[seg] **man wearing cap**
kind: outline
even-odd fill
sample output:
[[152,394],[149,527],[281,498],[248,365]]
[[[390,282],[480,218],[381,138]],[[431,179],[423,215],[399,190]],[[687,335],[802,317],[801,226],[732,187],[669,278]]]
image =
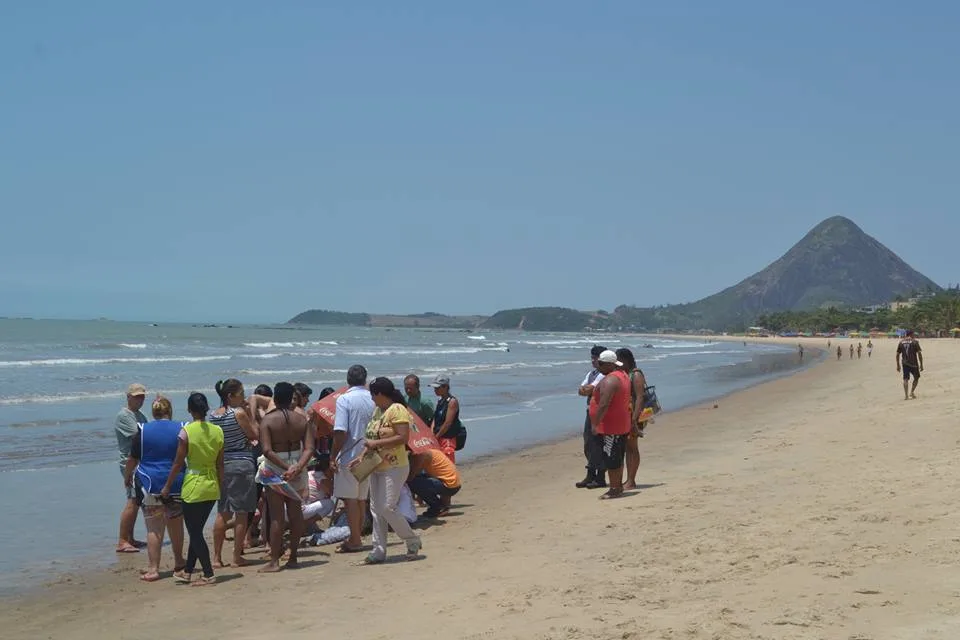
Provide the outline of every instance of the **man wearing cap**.
[[450,377],[443,375],[438,375],[430,385],[433,389],[438,399],[433,418],[432,429],[436,436],[442,452],[454,463],[457,439],[463,429],[460,419],[458,399],[450,394]]
[[[132,441],[140,429],[140,425],[145,424],[147,420],[140,410],[144,403],[147,391],[144,385],[135,382],[128,387],[126,397],[126,406],[119,411],[115,423],[115,431],[117,439],[121,474],[125,476],[125,467],[131,451]],[[116,549],[118,553],[138,552],[145,544],[134,539],[134,530],[138,508],[137,488],[125,486],[126,496],[126,502],[121,514],[118,541]]]
[[591,357],[592,369],[586,376],[579,387],[578,394],[586,398],[587,404],[583,435],[584,446],[583,450],[586,461],[586,477],[581,481],[576,483],[576,488],[600,488],[607,487],[603,469],[602,453],[593,434],[589,412],[590,398],[596,387],[602,380],[604,376],[598,369],[598,356],[606,350],[603,346],[595,345],[591,350]]
[[624,492],[622,479],[625,453],[626,439],[631,430],[630,383],[626,373],[621,370],[622,364],[613,351],[606,350],[598,356],[598,368],[604,376],[591,395],[589,412],[593,434],[601,448],[604,467],[608,471],[610,489],[600,498],[605,499],[619,498]]

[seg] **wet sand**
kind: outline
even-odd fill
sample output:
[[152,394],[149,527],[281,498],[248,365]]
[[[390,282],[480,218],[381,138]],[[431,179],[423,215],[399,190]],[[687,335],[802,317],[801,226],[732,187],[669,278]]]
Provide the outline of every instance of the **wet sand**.
[[[960,638],[960,584],[954,564],[960,542],[953,495],[960,486],[958,408],[960,341],[923,341],[927,367],[916,401],[904,402],[893,359],[896,341],[878,340],[871,360],[826,360],[800,373],[660,418],[642,442],[641,491],[615,501],[599,502],[597,493],[572,487],[582,475],[581,445],[577,439],[536,447],[468,467],[451,516],[423,531],[424,559],[375,567],[352,566],[360,557],[334,554],[332,546],[306,550],[302,569],[271,575],[256,575],[256,568],[220,570],[223,584],[203,589],[174,585],[171,580],[142,585],[135,577],[145,558],[124,557],[117,569],[67,577],[38,593],[0,602],[0,621],[6,638],[146,638],[164,634],[229,634],[232,638],[285,637],[320,634],[341,638],[538,638],[549,639],[810,638]],[[404,548],[391,537],[391,553],[400,556]],[[810,346],[825,347],[825,340],[810,340]]]

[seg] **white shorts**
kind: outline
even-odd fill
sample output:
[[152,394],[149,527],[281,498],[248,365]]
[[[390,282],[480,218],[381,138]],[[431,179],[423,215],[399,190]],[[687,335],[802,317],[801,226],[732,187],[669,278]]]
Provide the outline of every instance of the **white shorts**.
[[369,495],[369,477],[362,482],[358,482],[346,465],[343,465],[338,468],[334,478],[334,497],[342,499],[367,500]]

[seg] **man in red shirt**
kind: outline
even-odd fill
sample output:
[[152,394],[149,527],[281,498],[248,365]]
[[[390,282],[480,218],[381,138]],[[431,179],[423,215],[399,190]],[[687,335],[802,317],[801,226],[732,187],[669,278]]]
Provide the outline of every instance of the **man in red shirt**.
[[603,462],[609,477],[609,489],[600,499],[618,498],[624,494],[622,479],[626,437],[631,431],[630,392],[630,383],[626,374],[618,368],[623,365],[618,360],[615,351],[605,350],[598,358],[598,369],[605,376],[592,393],[590,403],[590,416],[592,431],[603,453]]

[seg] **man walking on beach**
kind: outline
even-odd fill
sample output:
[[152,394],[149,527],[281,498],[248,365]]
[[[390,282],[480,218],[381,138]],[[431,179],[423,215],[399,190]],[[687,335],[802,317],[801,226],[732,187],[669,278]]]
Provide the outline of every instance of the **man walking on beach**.
[[404,388],[406,396],[407,407],[421,418],[426,425],[432,425],[434,417],[434,405],[428,400],[422,397],[419,377],[414,374],[408,374],[404,380]]
[[600,499],[620,498],[623,494],[623,466],[626,448],[626,438],[631,430],[631,421],[630,400],[631,396],[630,383],[626,373],[621,370],[622,364],[618,359],[615,352],[606,349],[597,359],[599,371],[605,376],[591,394],[589,413],[593,437],[601,447],[603,466],[608,472],[610,488]]
[[591,350],[591,356],[592,370],[586,375],[579,388],[578,395],[586,397],[588,409],[584,425],[583,438],[584,446],[583,450],[586,461],[586,477],[581,481],[576,483],[576,488],[601,488],[606,486],[603,469],[602,452],[593,434],[589,412],[590,398],[596,387],[602,380],[604,376],[598,369],[598,357],[607,349],[596,344]]
[[[120,470],[125,479],[125,469],[127,461],[131,451],[132,441],[139,431],[141,425],[148,421],[140,410],[144,403],[147,390],[142,384],[134,383],[129,386],[126,395],[126,406],[118,413],[115,423],[115,432],[118,445]],[[121,514],[118,541],[116,549],[117,553],[129,553],[138,552],[144,544],[134,539],[134,531],[138,509],[137,492],[134,486],[125,486],[126,502]]]
[[367,371],[362,365],[354,365],[349,368],[347,375],[348,390],[336,400],[334,432],[330,466],[334,473],[334,496],[343,500],[346,506],[351,537],[338,548],[339,553],[352,553],[362,551],[362,531],[366,509],[366,503],[369,492],[369,478],[359,483],[349,468],[349,463],[363,454],[366,428],[376,409],[370,393],[366,387]]
[[[895,354],[897,371],[901,373],[901,364],[902,362],[903,385],[905,400],[916,399],[915,392],[919,382],[920,375],[924,369],[922,353],[919,342],[915,339],[913,331],[908,331],[905,337],[900,343]],[[913,376],[912,389],[910,385],[910,376]]]

